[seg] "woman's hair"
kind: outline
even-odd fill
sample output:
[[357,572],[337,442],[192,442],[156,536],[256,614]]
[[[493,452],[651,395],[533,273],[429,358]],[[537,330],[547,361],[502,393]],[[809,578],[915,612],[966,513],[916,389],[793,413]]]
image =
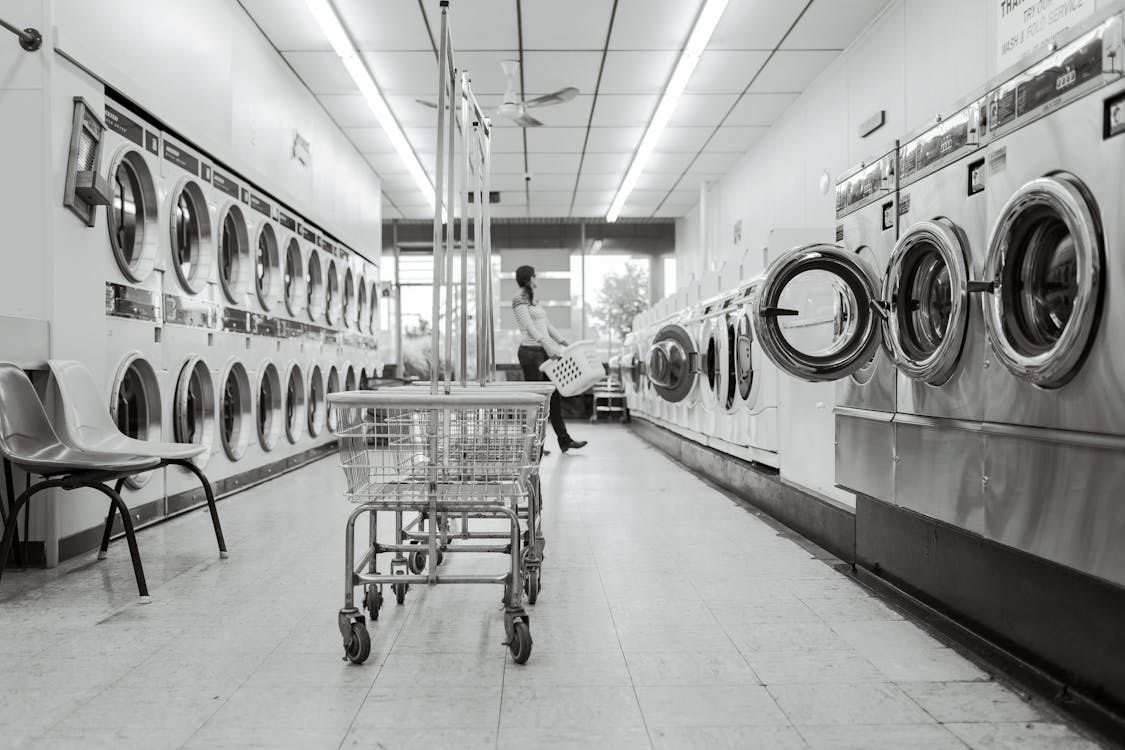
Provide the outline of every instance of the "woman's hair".
[[534,303],[534,291],[530,285],[530,281],[535,275],[535,268],[529,265],[522,265],[516,269],[515,276],[518,285],[526,295],[530,303]]

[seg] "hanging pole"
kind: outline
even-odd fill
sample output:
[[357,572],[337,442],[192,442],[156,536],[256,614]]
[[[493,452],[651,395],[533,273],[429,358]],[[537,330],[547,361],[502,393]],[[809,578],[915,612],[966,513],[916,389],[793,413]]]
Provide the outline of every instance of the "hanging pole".
[[433,256],[431,349],[430,356],[430,383],[431,393],[437,395],[440,375],[440,330],[441,284],[444,269],[440,249],[444,248],[444,235],[445,231],[443,197],[445,157],[443,131],[446,119],[445,114],[447,94],[448,34],[447,2],[443,0],[441,8],[437,114],[438,118],[435,171],[434,204]]
[[0,18],[0,25],[17,36],[22,49],[29,52],[36,51],[42,46],[42,35],[36,28],[30,28],[21,29]]
[[446,273],[446,342],[445,346],[446,378],[447,392],[453,381],[454,302],[453,289],[454,284],[453,261],[456,221],[454,211],[457,185],[456,150],[457,105],[461,97],[460,79],[450,60],[450,68],[451,81],[454,94],[449,103],[450,125],[448,132],[448,167],[450,175],[447,184],[447,199],[446,240],[443,250]]
[[460,382],[462,386],[466,385],[468,364],[467,359],[468,337],[468,266],[467,262],[469,219],[468,201],[469,189],[476,184],[471,175],[470,153],[470,139],[471,133],[470,124],[469,101],[467,91],[471,82],[467,74],[462,73],[462,88],[466,90],[460,101],[461,105],[461,115],[460,122],[462,134],[462,172],[465,177],[465,184],[460,191],[461,215],[460,256],[461,263],[460,274],[460,303],[459,307],[460,339],[459,363],[460,367]]

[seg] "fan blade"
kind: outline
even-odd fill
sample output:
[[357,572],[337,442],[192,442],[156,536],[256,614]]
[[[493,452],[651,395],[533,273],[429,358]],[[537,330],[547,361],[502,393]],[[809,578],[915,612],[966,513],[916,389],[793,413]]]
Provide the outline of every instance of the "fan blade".
[[543,123],[525,113],[518,116],[510,118],[513,122],[521,127],[538,127],[543,125]]
[[425,100],[419,99],[415,99],[416,102],[420,104],[430,108],[437,109],[437,104],[433,102]]
[[525,107],[532,107],[552,105],[566,102],[574,99],[579,92],[578,88],[572,87],[566,87],[555,92],[538,97],[523,102]]

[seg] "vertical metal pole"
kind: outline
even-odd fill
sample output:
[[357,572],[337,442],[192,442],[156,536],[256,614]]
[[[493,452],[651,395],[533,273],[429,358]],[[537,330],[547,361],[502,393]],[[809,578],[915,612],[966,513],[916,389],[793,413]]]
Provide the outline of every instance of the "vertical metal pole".
[[[495,347],[493,307],[492,276],[492,269],[491,258],[492,254],[490,216],[490,204],[485,200],[481,200],[481,207],[482,216],[480,234],[482,242],[484,263],[483,288],[486,294],[487,317],[484,322],[487,336],[486,359],[486,370],[490,380],[495,380]],[[490,132],[489,131],[484,152],[484,164],[482,184],[483,190],[487,190],[490,184],[491,166]],[[491,130],[491,122],[486,125]]]
[[396,376],[400,378],[404,376],[404,362],[402,342],[403,335],[402,324],[402,293],[400,259],[400,250],[397,240],[397,219],[393,225],[393,243],[394,283],[395,327],[396,367]]
[[454,304],[453,287],[454,283],[453,268],[453,253],[455,245],[455,236],[456,220],[454,208],[458,178],[456,152],[457,106],[461,97],[460,77],[450,64],[450,71],[454,95],[449,104],[450,122],[448,133],[448,159],[449,179],[447,183],[447,219],[446,242],[443,250],[446,272],[446,332],[445,359],[447,367],[446,387],[447,393],[453,380],[453,344]]
[[[460,254],[461,261],[460,282],[460,348],[459,357],[461,386],[466,385],[468,365],[467,358],[467,326],[468,310],[467,301],[468,279],[468,268],[467,261],[469,218],[468,201],[468,192],[474,185],[470,170],[470,141],[469,102],[467,94],[462,96],[461,103],[462,156],[462,171],[465,183],[460,191],[461,209],[461,231]],[[466,74],[462,74],[462,88],[468,93],[470,81]]]
[[587,249],[586,236],[586,227],[584,221],[580,226],[581,280],[581,339],[585,340],[587,335],[586,328],[586,310],[587,306],[586,291],[586,253]]
[[445,128],[446,90],[448,59],[448,23],[446,3],[443,2],[441,10],[437,116],[438,115],[436,153],[436,182],[434,190],[433,271],[432,287],[433,291],[430,366],[431,393],[436,395],[438,391],[438,380],[440,376],[440,289],[443,267],[439,248],[443,248],[443,237],[445,230],[443,222],[444,150],[443,128]]

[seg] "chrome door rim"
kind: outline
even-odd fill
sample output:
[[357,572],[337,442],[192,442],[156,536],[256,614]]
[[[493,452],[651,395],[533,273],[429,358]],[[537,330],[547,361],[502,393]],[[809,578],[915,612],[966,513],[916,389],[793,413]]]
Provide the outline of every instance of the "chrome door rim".
[[[965,242],[956,226],[947,219],[941,218],[931,221],[920,221],[913,224],[905,231],[892,252],[883,286],[883,300],[888,306],[888,314],[885,320],[884,341],[893,361],[902,372],[912,379],[939,386],[948,381],[955,369],[960,358],[967,330],[969,311],[967,252]],[[911,354],[905,338],[910,335],[899,316],[909,313],[899,299],[911,254],[925,245],[936,249],[948,272],[952,296],[952,306],[945,336],[928,356],[921,357]]]
[[[749,312],[743,311],[739,316],[736,329],[736,351],[735,355],[736,377],[739,393],[743,406],[753,406],[756,400],[756,379],[753,364],[753,343],[754,339],[752,323]],[[743,339],[748,339],[750,348],[750,367],[748,372],[740,365],[737,352],[737,343]]]
[[[692,340],[683,327],[678,324],[670,324],[663,327],[655,336],[648,355],[648,380],[658,395],[663,399],[671,403],[683,402],[693,390],[698,376],[698,353]],[[659,369],[652,366],[653,357],[660,357],[671,363],[673,348],[677,348],[682,352],[686,369],[685,377],[680,382],[657,382],[660,376],[655,372]]]
[[[700,362],[700,404],[704,410],[709,412],[720,406],[721,370],[724,348],[723,344],[725,336],[720,335],[722,316],[716,316],[705,320],[701,328],[699,356]],[[712,351],[714,360],[709,373],[707,359]],[[725,329],[721,331],[725,335]]]
[[[1089,202],[1074,178],[1060,175],[1040,178],[1025,183],[1006,202],[991,233],[986,264],[986,278],[994,282],[996,288],[986,308],[985,323],[989,341],[1000,362],[1016,377],[1042,388],[1061,387],[1073,377],[1084,358],[1096,330],[1103,281],[1104,265],[1100,224]],[[1057,340],[1047,350],[1034,354],[1022,352],[1009,334],[1008,328],[1010,304],[1018,291],[1009,284],[1008,264],[1013,234],[1029,211],[1049,211],[1061,219],[1075,241],[1077,290],[1071,314]]]
[[[794,249],[776,260],[766,272],[753,312],[754,328],[763,349],[774,364],[795,377],[811,382],[831,381],[845,377],[865,365],[874,355],[881,342],[881,325],[868,304],[876,299],[876,291],[879,287],[873,270],[859,258],[835,245],[817,244]],[[827,355],[810,355],[797,350],[786,342],[779,325],[777,316],[769,312],[776,307],[788,283],[802,272],[821,270],[836,274],[851,290],[857,301],[858,335],[837,351]]]
[[732,414],[739,410],[742,400],[738,384],[736,354],[737,356],[737,336],[738,316],[735,311],[730,311],[720,318],[722,324],[723,354],[720,368],[719,407],[725,414]]

